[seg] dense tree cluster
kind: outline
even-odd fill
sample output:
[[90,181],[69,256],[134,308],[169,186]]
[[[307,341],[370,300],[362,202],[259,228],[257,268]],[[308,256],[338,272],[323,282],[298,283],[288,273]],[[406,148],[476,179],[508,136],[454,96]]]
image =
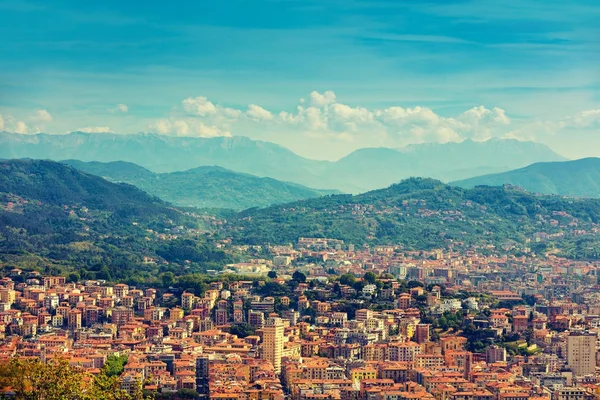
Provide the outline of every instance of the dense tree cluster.
[[135,393],[130,394],[122,390],[119,377],[111,374],[111,368],[106,366],[102,369],[101,373],[95,376],[87,373],[77,366],[71,366],[67,360],[52,360],[47,363],[43,363],[38,359],[24,359],[14,358],[7,362],[0,364],[0,386],[9,393],[13,393],[15,398],[19,400],[143,400],[142,381]]

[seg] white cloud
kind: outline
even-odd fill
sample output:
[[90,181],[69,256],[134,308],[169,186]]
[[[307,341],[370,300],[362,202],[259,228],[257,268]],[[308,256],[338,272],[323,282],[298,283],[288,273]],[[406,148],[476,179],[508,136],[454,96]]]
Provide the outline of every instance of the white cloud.
[[29,129],[25,122],[21,121],[17,121],[14,126],[14,132],[17,133],[21,134],[25,134],[29,133]]
[[560,120],[557,124],[559,128],[594,129],[600,129],[600,109],[594,109],[582,111],[572,116],[567,117]]
[[506,116],[505,112],[502,108],[495,107],[490,110],[481,105],[466,111],[459,116],[459,119],[469,123],[478,123],[482,121],[487,122],[491,122],[505,125],[511,123],[510,119]]
[[217,107],[204,96],[201,96],[193,98],[188,98],[182,101],[183,108],[186,112],[190,114],[204,117],[205,116],[212,115],[217,113]]
[[247,116],[257,121],[266,120],[273,120],[274,116],[271,112],[265,109],[260,106],[254,104],[250,104],[246,113]]
[[4,130],[4,129],[5,126],[3,117],[0,113],[0,130]]
[[39,122],[48,122],[52,121],[53,117],[52,116],[48,111],[44,109],[39,109],[41,110],[37,110],[32,118],[32,120]]
[[190,137],[208,137],[231,136],[230,132],[219,128],[215,126],[209,126],[194,118],[190,118],[188,119],[162,119],[155,121],[149,125],[149,129],[160,134],[175,136]]
[[166,134],[170,133],[171,127],[171,123],[169,120],[165,119],[160,119],[149,125],[149,129],[153,130],[160,134]]
[[229,119],[234,120],[238,118],[242,115],[242,112],[239,110],[231,108],[222,108],[218,107],[218,111],[219,110],[221,115],[226,118]]
[[77,131],[85,133],[112,133],[111,129],[109,127],[105,126],[90,126],[86,127],[80,128],[75,131]]
[[[333,91],[327,91],[322,94],[316,91],[312,91],[310,95],[310,102],[312,106],[318,107],[322,107],[335,102],[337,97]],[[304,99],[300,99],[302,104],[304,101]]]
[[328,120],[325,112],[323,112],[319,109],[315,107],[310,107],[306,109],[299,109],[300,112],[299,115],[305,123],[307,128],[312,131],[323,130],[327,129],[328,124]]
[[124,104],[120,103],[122,104],[117,104],[115,107],[108,110],[111,113],[127,113],[129,110],[128,106],[125,104]]

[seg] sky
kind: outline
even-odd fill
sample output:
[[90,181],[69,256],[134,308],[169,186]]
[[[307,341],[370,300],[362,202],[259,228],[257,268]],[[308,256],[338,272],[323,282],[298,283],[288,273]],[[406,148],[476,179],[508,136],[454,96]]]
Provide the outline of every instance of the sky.
[[0,129],[25,134],[46,133],[61,134],[78,130],[92,134],[152,132],[180,136],[247,136],[253,139],[275,142],[309,158],[335,160],[356,149],[366,147],[399,147],[419,143],[508,138],[541,142],[568,158],[600,156],[600,21],[600,3],[596,0],[439,0],[435,1],[375,0],[304,0],[132,1],[0,0]]

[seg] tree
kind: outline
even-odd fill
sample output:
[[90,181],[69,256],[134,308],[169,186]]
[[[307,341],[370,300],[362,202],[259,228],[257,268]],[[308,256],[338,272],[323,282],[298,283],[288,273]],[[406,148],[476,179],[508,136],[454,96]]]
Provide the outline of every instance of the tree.
[[235,324],[230,327],[230,333],[236,335],[240,338],[244,338],[248,336],[252,335],[256,332],[253,326],[249,324],[245,323],[237,323],[239,324]]
[[292,275],[292,279],[297,282],[300,283],[305,283],[306,281],[306,275],[303,273],[299,271],[295,271]]
[[71,366],[67,360],[52,360],[46,364],[37,359],[25,359],[14,358],[0,366],[0,387],[11,387],[15,394],[16,399],[29,400],[133,400],[138,398],[133,398],[121,389],[121,383],[118,376],[109,376],[106,366],[102,369],[101,373],[94,377],[89,375],[82,369],[75,366]]
[[179,390],[175,393],[175,398],[180,399],[196,399],[200,398],[200,395],[196,390],[184,388]]
[[276,279],[278,275],[277,275],[276,271],[272,270],[268,272],[267,276],[271,279]]
[[0,367],[0,386],[5,387],[11,387],[15,393],[17,399],[63,399],[67,400],[71,399],[75,400],[80,398],[85,389],[84,384],[84,375],[82,371],[71,367],[66,360],[62,360],[48,364],[44,364],[37,360],[23,360],[15,358]]
[[106,374],[109,376],[120,376],[123,371],[128,358],[127,355],[117,355],[113,354],[108,356],[104,366],[106,369]]
[[69,274],[67,278],[67,282],[72,283],[80,282],[81,278],[80,274],[76,272],[73,272]]
[[351,274],[344,274],[342,275],[341,275],[339,280],[340,284],[345,285],[353,286],[356,281],[356,278]]
[[377,275],[373,272],[371,271],[369,271],[364,274],[363,278],[366,282],[370,284],[374,284],[375,283],[377,279]]
[[165,272],[166,273],[161,274],[161,280],[163,284],[164,287],[167,288],[173,285],[175,281],[173,272],[169,271]]
[[258,288],[257,292],[262,295],[275,297],[280,296],[290,296],[291,294],[289,287],[276,282],[266,282],[265,284]]

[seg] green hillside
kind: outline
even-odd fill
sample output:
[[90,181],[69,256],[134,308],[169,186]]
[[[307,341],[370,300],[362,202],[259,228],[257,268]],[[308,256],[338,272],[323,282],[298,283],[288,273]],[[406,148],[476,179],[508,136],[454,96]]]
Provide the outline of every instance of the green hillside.
[[480,176],[451,183],[453,185],[466,188],[471,188],[482,185],[493,186],[511,185],[520,187],[530,192],[546,194],[553,194],[577,197],[600,197],[600,158],[586,158],[578,160],[561,162],[535,163],[527,167],[502,173]]
[[287,243],[297,241],[299,237],[330,237],[356,244],[397,244],[408,249],[426,249],[459,246],[484,246],[491,245],[509,247],[516,245],[524,248],[530,239],[535,246],[535,236],[553,235],[547,244],[560,247],[563,252],[575,254],[574,248],[579,250],[582,257],[595,256],[597,249],[597,236],[594,232],[600,219],[600,201],[564,199],[556,196],[541,196],[510,188],[480,187],[468,190],[451,186],[429,179],[411,178],[388,188],[354,196],[348,195],[329,196],[258,210],[249,210],[230,220],[226,231],[239,243]]
[[177,271],[207,268],[228,260],[229,256],[213,247],[203,228],[210,222],[199,216],[184,213],[130,185],[112,183],[96,176],[87,174],[65,165],[49,161],[12,160],[0,162],[0,263],[10,266],[24,266],[55,273],[77,271],[83,278],[114,279],[146,279],[154,277],[159,269]]
[[82,171],[103,177],[112,181],[129,183],[155,196],[179,206],[205,208],[221,208],[241,210],[253,207],[262,207],[322,196],[336,191],[316,190],[296,184],[283,182],[270,178],[262,178],[247,174],[234,172],[220,167],[200,167],[180,172],[164,173],[154,173],[144,168],[134,164],[125,162],[114,162],[106,163],[69,160],[63,162]]

